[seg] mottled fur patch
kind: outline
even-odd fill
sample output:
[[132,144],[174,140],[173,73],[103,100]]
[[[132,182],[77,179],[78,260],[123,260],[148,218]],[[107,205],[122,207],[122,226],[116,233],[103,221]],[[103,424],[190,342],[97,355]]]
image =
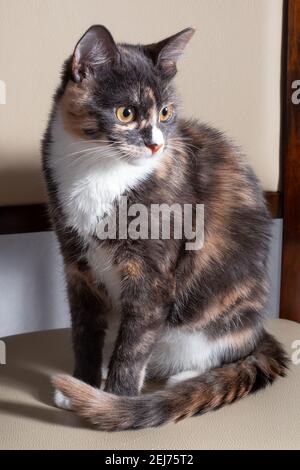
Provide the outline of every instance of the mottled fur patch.
[[[263,330],[263,313],[268,292],[267,265],[271,232],[271,222],[259,183],[242,155],[220,131],[194,120],[180,119],[172,79],[176,72],[176,62],[195,31],[190,27],[158,43],[143,46],[117,45],[105,27],[96,25],[89,29],[76,46],[73,55],[65,62],[61,85],[56,94],[52,113],[43,143],[43,168],[48,189],[51,215],[64,260],[72,324],[72,335],[75,360],[73,377],[57,377],[53,383],[61,393],[58,403],[66,403],[102,430],[118,430],[154,426],[212,410],[262,388],[284,374],[287,361],[281,346]],[[183,205],[204,204],[204,245],[199,251],[185,251],[185,238],[132,239],[124,237],[104,241],[98,238],[96,227],[102,218],[118,210],[121,196],[127,196],[128,205],[141,204],[149,209],[152,204]],[[186,379],[156,392],[139,396],[146,376],[168,377],[173,374]],[[133,107],[135,119],[127,124],[118,120],[116,110],[120,107]],[[110,361],[104,391],[100,391],[102,359]],[[173,112],[166,121],[159,118],[160,112],[171,104]]]
[[59,106],[65,130],[76,137],[86,139],[87,133],[96,134],[98,130],[98,123],[96,117],[92,115],[92,112],[90,106],[90,102],[91,98],[89,88],[82,85],[80,86],[74,83],[69,82],[65,90],[65,92],[60,102]]

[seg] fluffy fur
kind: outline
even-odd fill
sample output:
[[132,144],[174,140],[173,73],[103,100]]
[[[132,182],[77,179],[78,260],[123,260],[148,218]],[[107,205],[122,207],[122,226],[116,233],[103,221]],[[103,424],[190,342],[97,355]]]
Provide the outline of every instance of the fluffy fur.
[[[286,357],[279,343],[264,331],[262,314],[268,291],[267,268],[270,234],[270,219],[257,179],[235,147],[218,131],[198,122],[180,119],[172,81],[176,71],[176,63],[195,30],[189,28],[158,43],[145,46],[117,45],[105,27],[93,26],[79,41],[72,56],[65,63],[61,84],[55,96],[53,109],[43,143],[43,167],[49,195],[49,208],[64,260],[71,315],[75,364],[73,377],[56,377],[53,381],[56,388],[55,402],[59,406],[74,409],[103,430],[116,430],[152,426],[215,409],[261,388],[285,373]],[[186,239],[132,239],[120,236],[115,240],[101,240],[97,235],[97,223],[119,211],[120,196],[127,196],[129,205],[139,203],[149,208],[153,204],[205,204],[204,247],[195,251],[185,251]],[[168,380],[165,390],[140,395],[146,377],[158,377]],[[135,118],[129,123],[119,122],[115,112],[121,105],[135,109]],[[104,392],[100,390],[102,364],[109,366]],[[173,110],[166,122],[159,118],[164,107]],[[152,145],[161,146],[156,153],[152,153]]]

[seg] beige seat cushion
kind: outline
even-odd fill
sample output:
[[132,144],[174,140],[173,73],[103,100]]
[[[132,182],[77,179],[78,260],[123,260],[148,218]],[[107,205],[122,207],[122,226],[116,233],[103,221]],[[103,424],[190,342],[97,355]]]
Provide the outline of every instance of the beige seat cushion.
[[[120,449],[231,449],[254,449],[258,448],[273,449],[295,449],[300,447],[300,365],[291,365],[288,377],[277,381],[273,386],[213,413],[187,419],[177,424],[170,424],[160,428],[112,433],[95,431],[73,413],[57,409],[52,404],[52,393],[49,376],[58,371],[70,372],[72,361],[69,330],[56,330],[9,337],[5,341],[7,348],[7,365],[0,365],[0,449]],[[300,338],[300,325],[295,323],[283,320],[274,320],[268,324],[268,329],[278,337],[285,345],[289,356],[293,351],[291,347],[293,341]]]

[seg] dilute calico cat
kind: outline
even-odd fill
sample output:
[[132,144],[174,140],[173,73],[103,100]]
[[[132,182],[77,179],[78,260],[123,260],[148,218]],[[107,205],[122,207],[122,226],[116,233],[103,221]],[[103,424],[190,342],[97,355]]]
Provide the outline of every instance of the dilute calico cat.
[[[180,119],[172,81],[176,73],[176,63],[194,33],[194,28],[188,28],[162,41],[148,45],[117,44],[104,26],[92,26],[77,43],[73,55],[65,62],[61,84],[56,93],[51,117],[43,142],[43,167],[49,193],[50,213],[63,256],[72,322],[72,332],[75,360],[74,377],[58,376],[53,379],[56,405],[76,411],[102,430],[116,430],[154,426],[213,410],[263,388],[285,373],[287,358],[279,343],[263,327],[263,312],[268,291],[267,270],[271,222],[260,187],[255,176],[238,151],[221,132],[199,122]],[[126,196],[129,207],[138,203],[148,208],[153,204],[204,204],[204,243],[201,249],[186,250],[186,238],[162,237],[156,238],[120,236],[105,239],[97,235],[97,225],[118,210],[121,198]],[[166,380],[158,391],[140,393],[148,376]],[[108,361],[108,370],[104,390],[100,390],[102,365]]]

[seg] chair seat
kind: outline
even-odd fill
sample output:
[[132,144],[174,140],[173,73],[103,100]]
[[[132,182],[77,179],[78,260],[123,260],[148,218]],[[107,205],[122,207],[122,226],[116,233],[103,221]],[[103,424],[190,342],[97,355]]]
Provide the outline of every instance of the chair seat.
[[[6,347],[6,365],[0,365],[0,449],[116,449],[120,450],[137,449],[240,449],[300,449],[300,366],[292,363],[287,378],[277,380],[273,386],[212,413],[187,419],[175,424],[169,424],[159,428],[111,433],[96,431],[73,413],[55,408],[52,403],[51,375],[58,372],[72,372],[72,355],[69,329],[24,334],[5,339]],[[300,324],[284,320],[272,320],[267,323],[267,329],[276,336],[285,346],[289,356],[293,353],[292,345],[294,340],[300,340]]]

